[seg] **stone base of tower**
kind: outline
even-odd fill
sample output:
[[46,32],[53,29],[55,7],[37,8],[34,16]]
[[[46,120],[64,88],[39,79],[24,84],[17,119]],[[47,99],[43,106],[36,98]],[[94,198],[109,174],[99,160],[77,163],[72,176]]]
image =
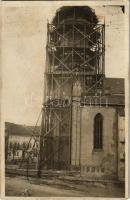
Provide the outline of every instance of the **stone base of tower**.
[[69,161],[70,157],[69,150],[69,137],[67,136],[54,136],[52,137],[48,137],[46,138],[45,147],[45,154],[46,156],[43,168],[51,169],[56,170],[69,170]]

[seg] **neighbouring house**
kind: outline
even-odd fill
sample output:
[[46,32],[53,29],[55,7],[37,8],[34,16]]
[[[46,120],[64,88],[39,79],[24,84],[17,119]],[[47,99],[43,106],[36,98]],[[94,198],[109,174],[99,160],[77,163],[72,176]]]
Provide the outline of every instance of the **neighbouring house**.
[[33,158],[33,160],[37,161],[38,151],[39,133],[39,127],[29,126],[16,124],[8,122],[5,122],[5,158],[6,162],[16,162],[26,158],[28,151],[31,155],[31,158]]

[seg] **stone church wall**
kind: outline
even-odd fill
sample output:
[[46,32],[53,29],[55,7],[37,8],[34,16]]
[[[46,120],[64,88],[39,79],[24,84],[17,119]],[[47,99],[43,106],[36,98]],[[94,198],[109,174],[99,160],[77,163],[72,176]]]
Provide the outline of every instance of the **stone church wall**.
[[[75,168],[81,168],[81,173],[82,175],[86,175],[89,177],[94,177],[115,178],[117,177],[117,172],[118,162],[117,155],[118,157],[117,150],[117,113],[115,108],[113,107],[104,107],[94,106],[76,107],[76,105],[73,109],[73,115],[72,136],[72,147],[71,151],[72,157],[72,166]],[[103,148],[99,150],[94,150],[93,145],[94,123],[94,118],[97,113],[100,113],[103,117]],[[81,124],[77,122],[79,122],[80,120]]]

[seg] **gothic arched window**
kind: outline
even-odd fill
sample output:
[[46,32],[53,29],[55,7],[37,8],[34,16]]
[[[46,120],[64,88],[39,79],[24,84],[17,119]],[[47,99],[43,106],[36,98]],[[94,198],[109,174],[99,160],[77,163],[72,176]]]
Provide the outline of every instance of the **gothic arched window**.
[[96,115],[94,119],[94,149],[102,149],[103,145],[103,118],[101,114],[100,113],[96,114]]

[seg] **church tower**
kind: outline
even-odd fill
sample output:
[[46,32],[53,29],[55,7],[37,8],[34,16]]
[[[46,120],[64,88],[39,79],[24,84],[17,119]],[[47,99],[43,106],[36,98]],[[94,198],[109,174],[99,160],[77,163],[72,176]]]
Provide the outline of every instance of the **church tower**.
[[[44,117],[44,129],[43,134],[44,138],[43,142],[44,148],[44,163],[48,169],[70,169],[74,166],[78,168],[81,164],[80,162],[81,157],[80,153],[81,149],[81,122],[81,111],[82,107],[89,103],[90,105],[93,104],[91,97],[101,95],[103,91],[103,80],[105,75],[104,64],[104,43],[105,31],[104,24],[99,24],[96,16],[94,12],[90,7],[84,6],[64,6],[57,11],[51,23],[48,23],[47,28],[46,64],[45,79],[45,86]],[[96,104],[100,103],[100,99],[97,97]]]

